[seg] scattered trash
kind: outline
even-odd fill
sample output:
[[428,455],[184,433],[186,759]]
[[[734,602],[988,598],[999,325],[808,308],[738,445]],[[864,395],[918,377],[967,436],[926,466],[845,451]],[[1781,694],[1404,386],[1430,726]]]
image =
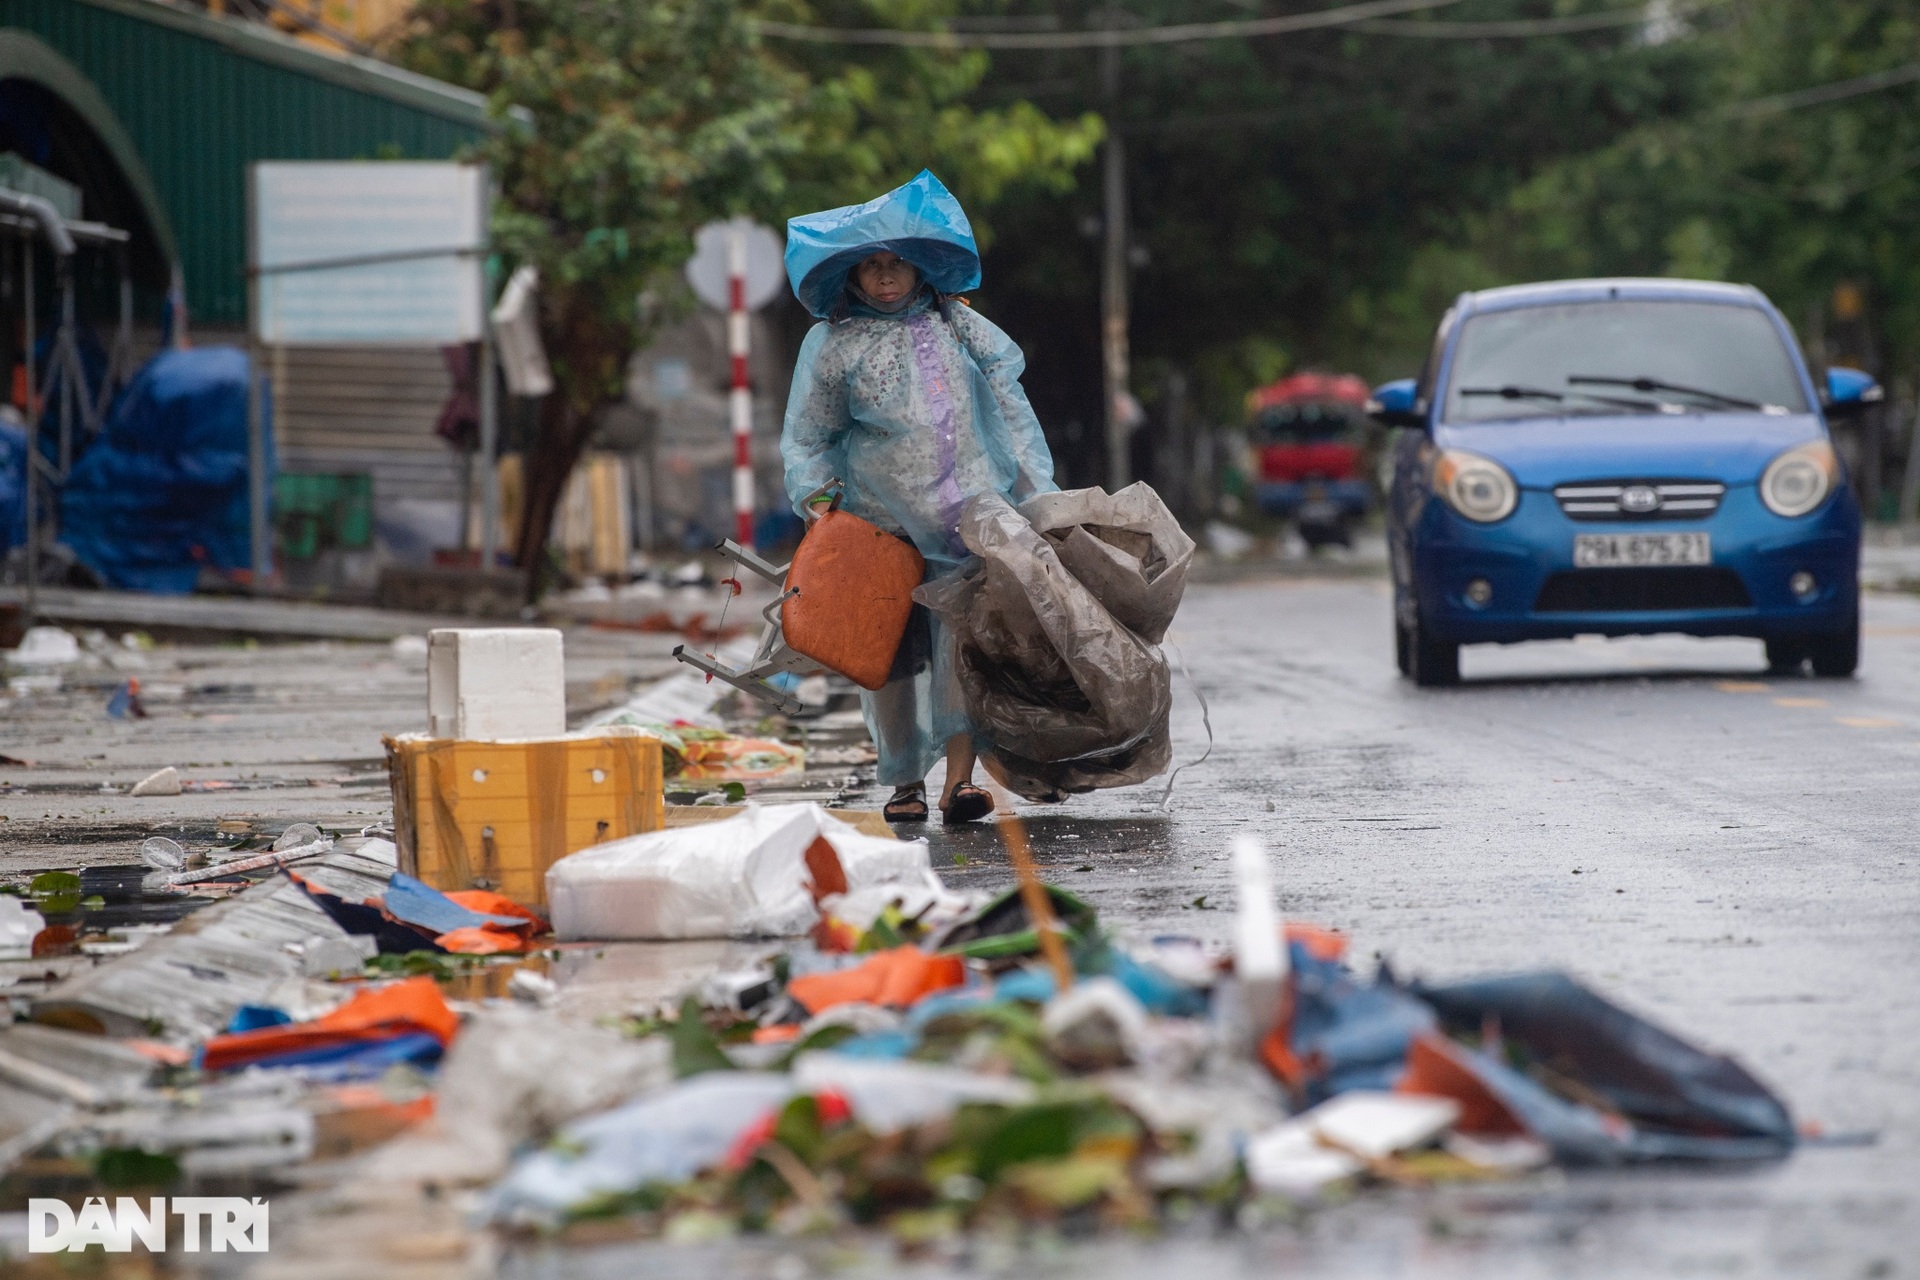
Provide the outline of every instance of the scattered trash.
[[42,625],[28,628],[17,647],[7,653],[7,661],[15,665],[26,667],[63,666],[79,661],[82,649],[76,636],[58,627]]
[[331,837],[320,835],[315,828],[307,827],[312,836],[304,842],[246,857],[228,860],[203,869],[177,872],[169,876],[166,882],[169,886],[179,887],[216,879],[227,879],[244,872],[285,865],[294,862],[321,856],[329,852],[334,845]]
[[310,940],[300,946],[303,975],[310,978],[324,978],[343,975],[359,975],[366,961],[378,953],[378,949],[371,939],[358,936],[343,938],[326,937]]
[[523,628],[440,628],[428,633],[428,703],[429,735],[439,739],[490,740],[558,737],[565,733],[565,685],[562,632],[551,629]]
[[905,842],[868,836],[816,805],[764,806],[749,804],[740,815],[718,821],[619,840],[586,849],[559,861],[547,872],[547,896],[560,940],[788,936],[806,932],[818,920],[817,898],[892,882],[938,887],[925,841]]
[[[167,837],[154,836],[147,839],[141,844],[140,855],[143,863],[156,871],[173,872],[184,869],[187,864],[187,853],[179,843]],[[153,792],[143,792],[137,786],[132,794],[156,794]],[[170,768],[161,772],[169,773],[173,772]],[[152,777],[145,781],[153,781]]]
[[1148,1016],[1145,1007],[1122,985],[1112,977],[1094,977],[1052,997],[1041,1010],[1041,1031],[1048,1051],[1065,1066],[1077,1071],[1090,1072],[1121,1068],[1143,1061]]
[[107,715],[113,719],[147,719],[148,713],[142,700],[140,681],[134,678],[130,678],[119,685],[108,701],[106,708]]
[[10,895],[0,895],[0,959],[26,958],[30,956],[34,939],[47,925],[42,913],[30,908],[21,898]]
[[[374,1049],[382,1053],[381,1063],[397,1059],[393,1051],[403,1049],[407,1060],[429,1055],[436,1060],[458,1028],[458,1016],[448,1007],[432,977],[410,978],[355,996],[335,1010],[309,1022],[253,1027],[208,1039],[201,1058],[206,1069],[218,1071],[244,1066],[293,1066],[330,1063]],[[432,1041],[430,1051],[421,1041]]]
[[545,906],[547,869],[573,851],[665,827],[665,798],[659,741],[632,727],[613,726],[578,735],[505,741],[474,741],[410,735],[385,738],[393,795],[398,867],[441,890],[489,889],[531,908]]
[[[1106,935],[1085,903],[1036,881],[983,903],[936,930],[919,929],[893,905],[836,915],[832,893],[814,933],[746,966],[711,974],[673,1015],[636,1021],[641,1042],[661,1045],[681,1078],[606,1113],[563,1126],[549,1147],[523,1155],[494,1190],[489,1211],[496,1223],[552,1227],[586,1216],[627,1215],[633,1230],[677,1239],[684,1214],[724,1231],[875,1225],[908,1240],[931,1213],[951,1231],[1008,1219],[1051,1223],[1078,1212],[1112,1225],[1158,1222],[1177,1195],[1228,1205],[1249,1194],[1313,1201],[1337,1184],[1513,1177],[1549,1159],[1763,1159],[1792,1145],[1785,1108],[1733,1063],[1701,1054],[1555,974],[1413,989],[1352,974],[1339,934],[1277,921],[1264,851],[1249,843],[1235,850],[1240,912],[1230,974],[1221,954],[1190,938],[1129,945]],[[807,856],[822,813],[748,809],[733,849],[778,836],[780,873],[738,872],[726,849],[680,851],[720,879],[774,886],[794,904],[787,933],[805,925],[807,876],[816,892],[834,865]],[[727,909],[701,905],[717,931]]]
[[1138,783],[1165,771],[1171,760],[1168,720],[1171,706],[1171,672],[1158,646],[1181,598],[1194,546],[1151,488],[1139,483],[1113,495],[1093,489],[1039,495],[1016,509],[992,493],[971,499],[961,514],[959,534],[981,563],[970,571],[919,588],[914,597],[947,621],[960,657],[955,664],[972,719],[996,749],[982,761],[999,782],[1030,800],[1057,801],[1069,794]]
[[313,824],[302,822],[289,824],[275,840],[271,847],[273,851],[280,852],[318,842],[324,838],[323,832]]
[[151,796],[176,796],[182,794],[182,784],[177,768],[173,766],[167,766],[149,775],[134,785],[129,794],[136,797]]
[[1286,1000],[1285,984],[1288,974],[1287,951],[1273,901],[1270,863],[1264,846],[1249,836],[1235,838],[1232,849],[1236,885],[1235,972],[1250,1030],[1255,1040],[1265,1036],[1282,1014]]

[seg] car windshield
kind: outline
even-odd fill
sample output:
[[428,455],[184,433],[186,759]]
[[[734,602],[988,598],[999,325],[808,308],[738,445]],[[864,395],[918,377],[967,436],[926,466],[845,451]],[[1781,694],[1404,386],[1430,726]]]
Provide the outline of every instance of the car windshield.
[[1445,417],[1451,421],[1482,421],[1561,414],[1807,412],[1807,405],[1792,358],[1768,315],[1754,307],[1710,302],[1620,300],[1517,308],[1475,315],[1465,321],[1450,381]]

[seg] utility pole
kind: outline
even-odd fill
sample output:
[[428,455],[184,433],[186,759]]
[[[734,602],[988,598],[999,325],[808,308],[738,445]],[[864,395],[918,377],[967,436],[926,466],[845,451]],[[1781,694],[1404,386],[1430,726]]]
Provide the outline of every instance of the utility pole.
[[[1101,53],[1103,87],[1108,107],[1108,128],[1104,154],[1103,193],[1102,345],[1103,381],[1109,492],[1116,492],[1130,484],[1129,434],[1133,424],[1129,413],[1128,280],[1129,265],[1124,146],[1118,127],[1120,96],[1120,48],[1109,44]],[[1118,9],[1108,8],[1108,27],[1117,30]]]

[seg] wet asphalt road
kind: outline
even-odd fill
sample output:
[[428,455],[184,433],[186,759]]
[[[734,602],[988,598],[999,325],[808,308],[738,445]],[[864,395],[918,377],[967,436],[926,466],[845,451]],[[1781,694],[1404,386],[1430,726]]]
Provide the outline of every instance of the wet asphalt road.
[[[1029,812],[1033,842],[1049,876],[1090,898],[1107,920],[1136,930],[1226,936],[1231,922],[1227,842],[1246,831],[1268,844],[1285,914],[1347,930],[1362,964],[1387,955],[1399,973],[1444,977],[1561,967],[1698,1043],[1732,1053],[1828,1134],[1873,1132],[1873,1146],[1812,1146],[1766,1169],[1555,1174],[1503,1188],[1379,1194],[1245,1240],[1104,1244],[1068,1252],[1049,1273],[1431,1276],[1920,1276],[1920,844],[1914,836],[1920,760],[1920,598],[1889,594],[1868,598],[1862,672],[1850,681],[1765,678],[1758,642],[1674,637],[1465,650],[1461,688],[1417,691],[1392,669],[1386,586],[1372,581],[1294,581],[1193,588],[1173,636],[1212,709],[1213,755],[1181,776],[1165,814],[1142,788]],[[942,873],[958,883],[1005,884],[1006,864],[990,831],[942,832],[930,832]],[[1176,679],[1175,745],[1182,760],[1200,755],[1205,737],[1191,688]]]

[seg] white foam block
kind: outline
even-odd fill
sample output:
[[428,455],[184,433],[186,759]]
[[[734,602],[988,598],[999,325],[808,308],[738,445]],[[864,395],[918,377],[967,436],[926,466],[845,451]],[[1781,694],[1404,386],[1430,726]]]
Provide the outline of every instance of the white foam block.
[[432,630],[428,636],[429,732],[433,737],[483,740],[554,737],[566,732],[563,638],[559,630],[526,628],[453,628]]

